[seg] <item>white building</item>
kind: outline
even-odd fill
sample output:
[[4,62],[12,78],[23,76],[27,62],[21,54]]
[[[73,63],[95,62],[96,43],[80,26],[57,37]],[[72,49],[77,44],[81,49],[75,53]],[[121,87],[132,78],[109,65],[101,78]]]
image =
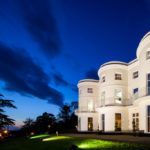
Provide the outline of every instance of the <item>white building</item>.
[[133,130],[133,125],[136,130],[141,130],[146,133],[150,133],[150,31],[142,39],[138,46],[136,54],[137,58],[130,62],[126,63],[118,61],[113,61],[103,64],[98,71],[99,80],[87,79],[82,80],[78,82],[79,94],[79,106],[75,113],[78,117],[78,131],[102,131],[106,132],[119,131],[119,130],[124,131],[129,131]]

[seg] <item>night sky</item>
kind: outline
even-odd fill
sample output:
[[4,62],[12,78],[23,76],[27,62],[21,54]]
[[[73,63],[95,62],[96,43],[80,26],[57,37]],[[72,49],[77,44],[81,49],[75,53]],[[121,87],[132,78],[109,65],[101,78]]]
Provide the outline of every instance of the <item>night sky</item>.
[[150,29],[150,0],[50,0],[0,0],[0,83],[0,91],[6,98],[15,100],[16,110],[12,109],[6,109],[8,115],[16,120],[18,126],[24,120],[29,117],[33,119],[44,112],[52,113],[57,115],[60,106],[66,103],[78,100],[77,85],[78,81],[85,78],[91,78],[98,79],[97,72],[99,68],[103,63],[116,60],[121,61],[128,62],[136,58],[136,49],[141,39]]

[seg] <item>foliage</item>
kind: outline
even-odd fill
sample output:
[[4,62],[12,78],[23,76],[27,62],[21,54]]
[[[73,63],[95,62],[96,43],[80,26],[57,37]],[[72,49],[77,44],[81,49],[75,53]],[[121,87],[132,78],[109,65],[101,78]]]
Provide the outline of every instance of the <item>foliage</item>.
[[12,108],[16,108],[15,104],[14,106],[13,103],[15,101],[12,100],[4,99],[4,97],[1,93],[0,95],[0,129],[1,129],[6,126],[13,125],[14,125],[15,120],[11,118],[7,115],[5,113],[4,109],[5,107]]

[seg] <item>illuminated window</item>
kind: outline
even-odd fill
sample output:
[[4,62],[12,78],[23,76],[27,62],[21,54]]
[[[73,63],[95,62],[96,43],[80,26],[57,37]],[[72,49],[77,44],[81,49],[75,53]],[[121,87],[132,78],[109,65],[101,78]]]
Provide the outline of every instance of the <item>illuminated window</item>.
[[93,100],[89,100],[88,103],[88,111],[90,112],[94,110],[93,107]]
[[105,104],[105,92],[106,91],[102,92],[101,97],[101,105],[104,106]]
[[88,120],[88,131],[92,131],[93,129],[93,118],[89,117]]
[[87,91],[89,93],[93,93],[93,88],[88,88]]
[[133,73],[133,79],[138,78],[138,71],[134,72]]
[[115,74],[115,80],[122,80],[121,74]]
[[132,125],[135,125],[135,130],[139,130],[139,113],[133,113],[132,116]]
[[146,54],[146,59],[150,59],[150,51],[147,51]]
[[105,75],[104,77],[103,75],[102,80],[101,82],[104,83],[105,81]]
[[115,89],[115,101],[116,103],[120,103],[121,105],[122,101],[122,90],[120,89]]
[[121,131],[121,114],[120,113],[116,113],[115,116],[115,125],[116,131]]

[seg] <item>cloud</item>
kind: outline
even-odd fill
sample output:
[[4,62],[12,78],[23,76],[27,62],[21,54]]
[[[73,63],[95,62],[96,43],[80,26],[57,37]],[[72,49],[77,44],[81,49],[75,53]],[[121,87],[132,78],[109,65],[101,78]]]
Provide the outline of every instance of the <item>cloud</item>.
[[5,83],[5,88],[8,90],[20,93],[20,94],[28,96],[34,96],[38,98],[46,100],[50,103],[58,105],[62,105],[63,103],[64,98],[61,92],[60,92],[53,88],[49,86],[50,81],[48,76],[38,65],[34,63],[33,59],[26,53],[24,49],[14,48],[9,47],[2,43],[0,43],[0,69],[1,67],[0,76],[0,80],[3,80]]
[[99,78],[97,72],[97,70],[95,69],[91,69],[85,73],[85,77],[89,79],[94,79],[98,80]]
[[51,58],[58,55],[61,51],[60,50],[61,41],[59,35],[56,24],[56,22],[51,11],[50,1],[48,0],[22,0],[18,2],[20,10],[20,15],[22,16],[23,22],[24,27],[25,27],[34,41],[36,41],[42,51],[48,58],[51,57]]
[[53,76],[54,82],[56,86],[65,86],[71,88],[71,90],[75,91],[73,92],[78,92],[77,86],[75,86],[75,85],[70,83],[63,79],[62,75],[59,73],[54,73]]

